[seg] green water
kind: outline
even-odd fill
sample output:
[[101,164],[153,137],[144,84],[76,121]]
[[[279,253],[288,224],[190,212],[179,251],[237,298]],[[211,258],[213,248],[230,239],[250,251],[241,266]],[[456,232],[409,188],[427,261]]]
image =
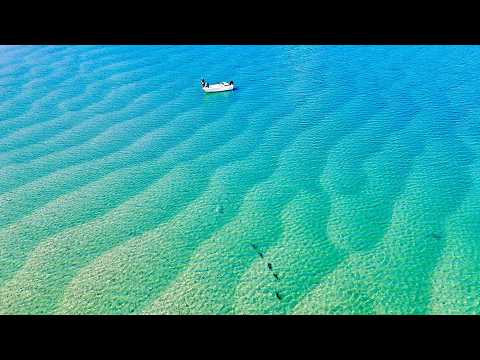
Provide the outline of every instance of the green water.
[[[478,158],[480,151],[480,89],[478,77],[480,48],[473,46],[117,46],[24,46],[0,48],[0,313],[49,314],[480,314],[480,190]],[[238,87],[234,92],[205,95],[198,84],[203,77],[212,82],[234,80]]]

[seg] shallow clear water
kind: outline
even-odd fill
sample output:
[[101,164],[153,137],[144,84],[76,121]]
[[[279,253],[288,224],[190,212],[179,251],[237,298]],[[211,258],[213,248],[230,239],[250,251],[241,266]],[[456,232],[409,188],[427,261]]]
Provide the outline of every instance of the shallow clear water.
[[[480,77],[480,47],[422,46],[24,46],[0,48],[0,313],[207,314],[371,314],[480,313]],[[239,88],[233,92],[205,95],[198,84],[203,76],[210,82],[234,80]]]

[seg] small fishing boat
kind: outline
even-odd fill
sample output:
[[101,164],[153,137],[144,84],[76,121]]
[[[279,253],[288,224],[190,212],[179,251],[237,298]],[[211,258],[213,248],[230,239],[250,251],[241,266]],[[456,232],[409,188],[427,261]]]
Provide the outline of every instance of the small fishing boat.
[[207,93],[230,91],[234,89],[234,82],[232,81],[228,82],[223,82],[215,84],[210,84],[203,79],[201,81],[202,89]]

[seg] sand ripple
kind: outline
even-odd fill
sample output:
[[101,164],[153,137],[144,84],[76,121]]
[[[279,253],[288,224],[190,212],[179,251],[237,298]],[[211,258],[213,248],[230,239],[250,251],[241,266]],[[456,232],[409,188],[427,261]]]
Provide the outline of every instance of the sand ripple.
[[[478,49],[473,47],[243,46],[9,46],[0,48],[0,313],[56,314],[371,314],[480,313],[479,161],[480,155]],[[205,95],[198,88],[199,78],[236,79],[240,89],[232,93]]]

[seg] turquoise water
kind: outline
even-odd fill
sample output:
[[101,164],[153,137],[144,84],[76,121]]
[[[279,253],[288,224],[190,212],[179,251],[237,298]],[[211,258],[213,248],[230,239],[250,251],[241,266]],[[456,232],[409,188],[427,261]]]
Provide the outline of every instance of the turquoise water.
[[[480,80],[480,46],[4,46],[0,48],[0,313],[64,314],[480,314]],[[213,82],[234,80],[239,88],[233,92],[204,95],[199,84],[201,77]]]

